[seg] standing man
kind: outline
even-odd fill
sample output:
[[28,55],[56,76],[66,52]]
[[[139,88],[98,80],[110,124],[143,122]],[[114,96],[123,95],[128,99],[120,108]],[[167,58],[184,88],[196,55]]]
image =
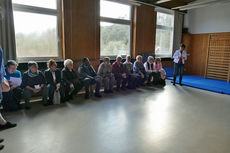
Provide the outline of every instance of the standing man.
[[[5,83],[4,82],[5,68],[4,68],[3,53],[2,48],[0,46],[0,82],[2,87]],[[5,130],[3,129],[11,128],[16,126],[16,124],[11,124],[13,123],[7,122],[2,116],[0,112],[0,130]],[[2,89],[0,86],[0,102],[1,104],[2,96]],[[4,145],[0,144],[0,149],[1,151],[4,147]],[[3,139],[0,139],[0,143],[4,141]]]
[[186,46],[183,44],[181,44],[180,49],[175,51],[174,56],[173,54],[174,62],[174,74],[173,85],[175,85],[176,81],[176,76],[178,75],[178,71],[180,76],[179,80],[179,83],[182,87],[182,79],[184,67],[185,60],[187,60],[187,54],[185,50],[184,50]]

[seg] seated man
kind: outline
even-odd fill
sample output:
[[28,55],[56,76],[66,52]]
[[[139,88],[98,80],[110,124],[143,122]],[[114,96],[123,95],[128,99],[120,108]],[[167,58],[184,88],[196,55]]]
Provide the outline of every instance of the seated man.
[[98,71],[98,76],[99,74],[102,78],[102,79],[104,86],[104,93],[113,93],[114,77],[113,73],[112,72],[112,67],[110,63],[110,59],[109,57],[105,57],[104,60],[104,62],[100,64]]
[[[158,82],[159,78],[160,75],[158,71],[157,73],[155,67],[154,62],[154,58],[151,56],[149,56],[147,61],[144,63],[145,71],[147,72],[148,76],[148,80],[147,84],[149,85],[154,84],[155,86]],[[152,83],[151,81],[154,77],[154,81]]]
[[95,97],[101,97],[100,91],[101,83],[101,77],[98,75],[97,74],[92,66],[91,66],[88,58],[84,57],[83,59],[82,57],[82,64],[79,66],[78,71],[80,80],[84,83],[85,88],[86,92],[85,97],[86,99],[89,98],[89,87],[93,85],[94,84],[96,84],[95,93]]
[[116,90],[118,91],[120,90],[120,86],[122,82],[122,89],[125,90],[127,81],[127,79],[123,63],[122,62],[122,58],[121,56],[117,56],[116,60],[112,65],[112,71],[115,77],[116,83]]
[[64,89],[64,93],[62,95],[62,102],[69,101],[67,100],[73,99],[73,95],[75,95],[82,89],[82,85],[78,78],[76,73],[74,69],[73,68],[73,61],[70,59],[66,59],[64,62],[64,67],[62,71],[62,77],[61,75],[62,81],[62,85]]
[[6,65],[6,70],[5,68],[6,74],[5,72],[5,77],[9,82],[10,87],[10,91],[6,92],[2,92],[3,96],[2,104],[4,109],[7,110],[12,111],[20,109],[20,102],[22,93],[22,89],[20,87],[22,79],[21,78],[21,72],[17,70],[17,63],[13,60],[9,60]]
[[26,109],[30,109],[30,100],[31,96],[37,94],[41,93],[42,95],[42,97],[43,105],[46,106],[49,104],[47,102],[48,90],[46,86],[46,81],[44,76],[42,72],[38,70],[38,65],[36,62],[32,61],[31,61],[29,62],[28,63],[28,70],[23,74],[21,87],[23,88],[23,93],[25,101]]
[[131,62],[131,58],[130,56],[126,56],[126,61],[123,63],[127,77],[128,83],[128,88],[130,89],[134,89],[136,88],[136,84],[137,78],[135,74],[134,72],[133,74],[133,63]]
[[133,68],[134,73],[136,73],[137,79],[137,86],[143,86],[145,81],[147,77],[146,76],[146,72],[144,66],[142,62],[142,56],[138,55],[136,58],[136,62],[135,60]]
[[[54,104],[54,94],[55,92],[59,92],[58,94],[60,95],[59,93],[60,89],[61,85],[60,87],[61,79],[61,72],[58,68],[57,70],[57,64],[55,60],[51,59],[47,62],[47,68],[49,69],[45,70],[45,77],[49,93],[48,96],[49,94],[49,103],[50,105]],[[60,99],[60,96],[59,97]],[[60,100],[59,101],[60,103]]]

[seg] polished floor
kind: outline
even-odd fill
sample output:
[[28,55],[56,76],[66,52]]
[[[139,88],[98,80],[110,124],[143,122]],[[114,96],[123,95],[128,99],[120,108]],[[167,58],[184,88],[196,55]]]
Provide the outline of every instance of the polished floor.
[[5,153],[230,153],[230,96],[210,92],[183,86],[173,86],[167,81],[167,86],[163,88],[146,88],[119,93],[99,99],[94,98],[86,101],[82,97],[78,97],[69,103],[56,106],[43,107],[39,104],[34,104],[32,110],[12,113],[5,115],[8,120],[19,123],[17,128],[1,131],[0,137],[5,138],[5,149],[0,152]]

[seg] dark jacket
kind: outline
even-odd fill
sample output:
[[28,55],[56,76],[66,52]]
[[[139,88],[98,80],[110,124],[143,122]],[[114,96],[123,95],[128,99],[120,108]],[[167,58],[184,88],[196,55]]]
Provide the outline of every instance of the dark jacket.
[[61,82],[61,71],[58,69],[55,70],[56,82],[54,82],[52,73],[50,69],[49,69],[45,70],[45,71],[44,75],[45,73],[45,77],[47,84],[49,84],[53,86],[57,86],[55,85]]
[[114,62],[112,65],[112,74],[113,72],[116,76],[116,74],[121,74],[125,73],[125,69],[123,64],[121,62],[120,66],[117,62]]
[[38,76],[34,77],[30,77],[28,74],[28,71],[27,71],[25,72],[24,73],[22,79],[21,87],[24,88],[27,86],[29,86],[33,88],[34,88],[35,84],[36,85],[46,84],[46,81],[44,75],[41,71],[38,71],[39,75],[38,73]]
[[66,85],[70,85],[72,82],[73,84],[76,83],[77,80],[78,82],[78,78],[76,72],[74,70],[70,71],[66,66],[65,68],[63,68],[61,75],[61,79],[63,84]]
[[95,76],[97,76],[97,74],[92,66],[90,65],[87,66],[82,64],[83,65],[80,65],[78,69],[79,77],[81,80],[86,79],[84,78],[89,78],[94,79]]

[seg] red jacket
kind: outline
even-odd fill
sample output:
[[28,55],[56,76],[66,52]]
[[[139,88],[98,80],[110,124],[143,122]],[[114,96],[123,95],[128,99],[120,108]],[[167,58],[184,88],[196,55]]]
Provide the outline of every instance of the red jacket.
[[125,71],[123,63],[120,63],[120,65],[116,62],[115,61],[112,65],[112,73],[117,74],[121,74],[125,73]]

